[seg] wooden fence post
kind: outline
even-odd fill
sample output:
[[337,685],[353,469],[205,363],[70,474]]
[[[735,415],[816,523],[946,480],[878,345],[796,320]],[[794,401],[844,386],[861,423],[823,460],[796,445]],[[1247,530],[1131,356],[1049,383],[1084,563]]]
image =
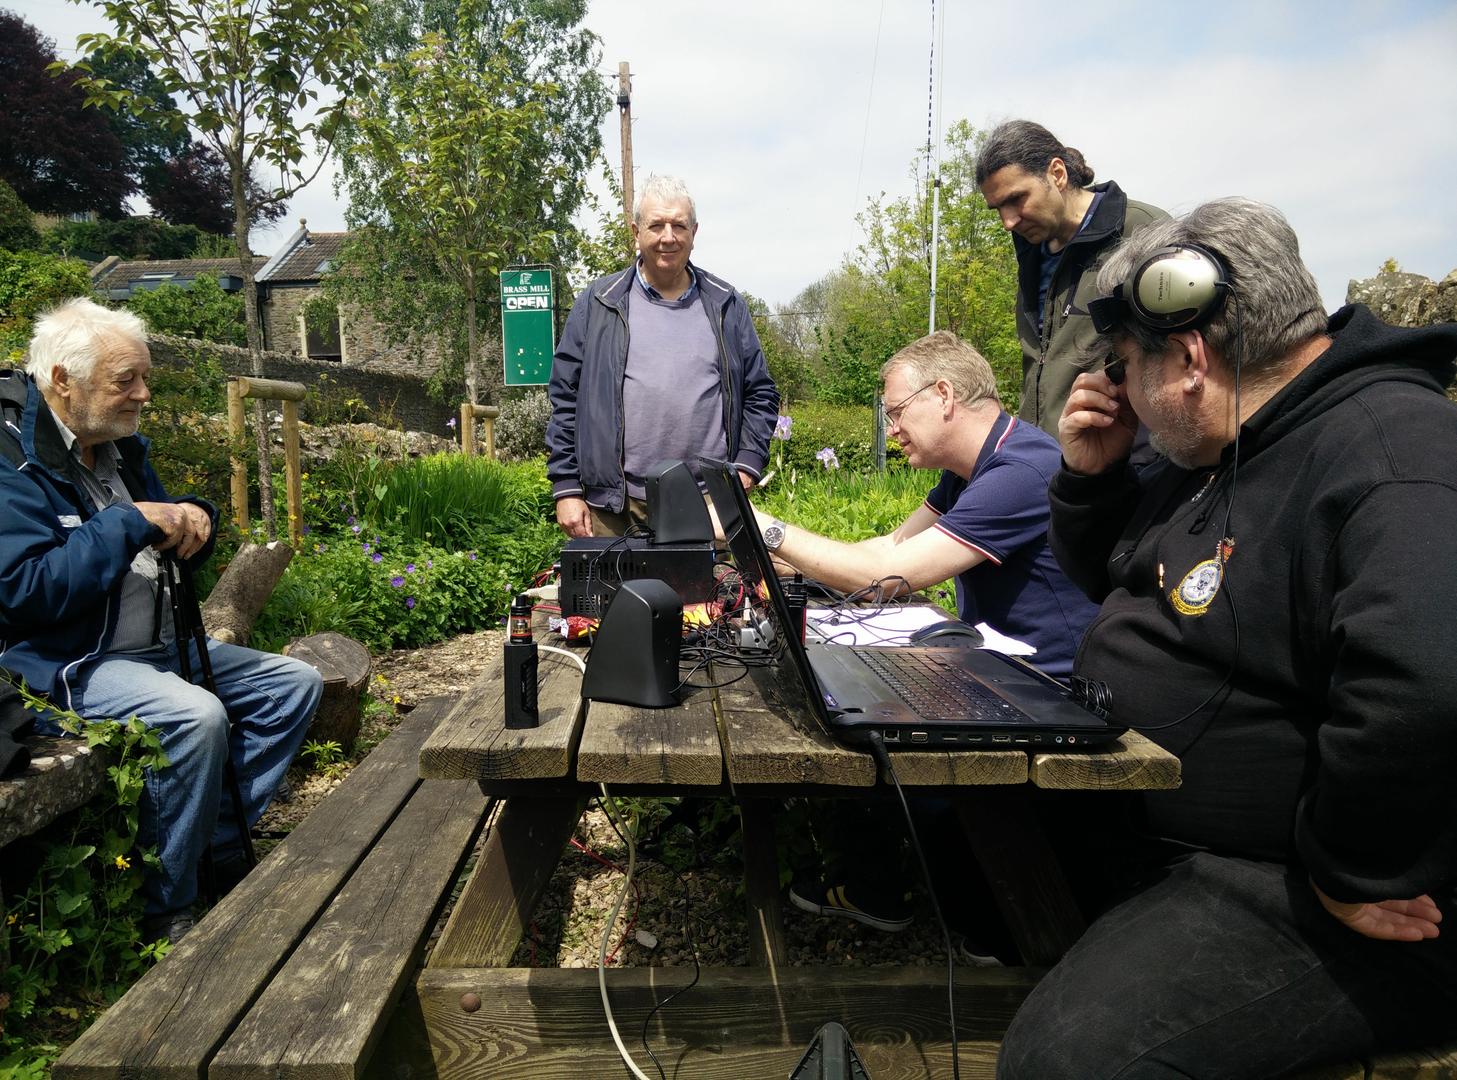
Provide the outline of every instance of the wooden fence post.
[[488,458],[495,459],[494,421],[499,415],[500,409],[494,406],[478,405],[465,401],[460,407],[461,451],[469,456],[476,454],[476,445],[474,423],[475,419],[483,419],[485,431],[485,453]]
[[283,401],[288,530],[290,542],[296,548],[300,546],[302,530],[300,440],[297,403],[307,398],[309,390],[301,383],[236,376],[231,376],[228,385],[228,403],[233,512],[235,522],[241,532],[246,532],[249,522],[247,494],[247,466],[241,451],[245,435],[243,400],[247,398]]

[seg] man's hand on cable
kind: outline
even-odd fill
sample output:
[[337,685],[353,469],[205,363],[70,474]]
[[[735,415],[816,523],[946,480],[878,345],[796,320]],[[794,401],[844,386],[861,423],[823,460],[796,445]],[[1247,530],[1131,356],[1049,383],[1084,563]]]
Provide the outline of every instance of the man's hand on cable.
[[1367,937],[1379,940],[1414,942],[1437,937],[1442,914],[1430,896],[1425,894],[1409,900],[1390,900],[1379,902],[1344,903],[1332,899],[1311,881],[1312,887],[1321,903],[1330,914],[1352,930]]
[[564,497],[556,501],[556,515],[559,525],[567,536],[573,538],[585,538],[592,536],[592,521],[589,507],[584,499],[573,497]]
[[136,503],[135,507],[148,521],[163,531],[163,538],[153,545],[157,551],[173,551],[179,558],[186,559],[197,553],[205,545],[211,534],[211,521],[207,512],[196,503],[166,503],[145,501]]
[[1124,387],[1113,383],[1105,372],[1101,371],[1081,373],[1075,381],[1058,424],[1059,439],[1065,464],[1071,471],[1086,475],[1098,475],[1129,457],[1138,425],[1138,419],[1129,403]]

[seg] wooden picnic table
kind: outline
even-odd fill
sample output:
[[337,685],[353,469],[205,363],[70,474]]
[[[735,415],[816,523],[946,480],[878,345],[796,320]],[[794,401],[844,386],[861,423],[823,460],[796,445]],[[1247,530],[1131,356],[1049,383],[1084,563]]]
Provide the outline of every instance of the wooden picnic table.
[[[457,701],[420,750],[421,777],[475,781],[485,794],[505,799],[480,858],[415,988],[398,1015],[385,1059],[428,1053],[442,1076],[529,1077],[619,1075],[622,1068],[605,1030],[595,971],[506,968],[586,801],[605,783],[614,795],[729,796],[737,800],[742,822],[752,967],[707,969],[698,987],[655,1021],[657,1038],[682,1075],[721,1077],[786,1076],[818,1026],[830,1018],[846,1024],[873,1074],[950,1075],[944,968],[788,968],[772,820],[786,797],[894,798],[871,755],[841,746],[817,727],[803,704],[784,700],[776,682],[760,674],[717,689],[689,689],[679,707],[655,710],[581,700],[581,672],[570,660],[542,651],[539,727],[506,729],[500,673],[491,671]],[[963,1068],[994,1061],[996,1040],[1036,978],[1080,935],[1084,924],[1028,803],[1034,788],[1109,790],[1176,788],[1181,778],[1178,759],[1134,732],[1103,749],[1076,752],[974,751],[901,751],[892,760],[906,793],[952,798],[1027,968],[958,969],[958,1024]],[[609,972],[621,1028],[634,1031],[654,1002],[685,981],[683,968],[648,968]]]

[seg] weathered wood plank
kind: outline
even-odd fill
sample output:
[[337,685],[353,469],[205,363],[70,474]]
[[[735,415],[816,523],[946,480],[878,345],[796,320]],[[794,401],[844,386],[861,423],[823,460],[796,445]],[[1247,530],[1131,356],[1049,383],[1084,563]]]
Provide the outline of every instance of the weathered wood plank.
[[989,883],[1000,912],[1025,964],[1051,967],[1087,928],[1056,858],[1038,821],[1029,798],[1029,787],[1006,788],[964,788],[955,798],[956,809],[969,843]]
[[154,967],[69,1048],[52,1069],[55,1080],[85,1080],[122,1075],[159,1078],[202,1077],[204,1065],[279,968],[419,783],[415,767],[421,745],[450,704],[445,698],[426,700],[237,887],[158,966]]
[[841,747],[804,715],[803,704],[797,709],[778,699],[757,679],[745,679],[718,690],[730,783],[736,786],[763,784],[818,784],[867,788],[875,783],[876,765],[869,755]]
[[582,721],[581,670],[567,658],[546,651],[539,654],[538,727],[508,730],[504,723],[504,688],[499,668],[490,671],[463,695],[420,752],[419,774],[428,778],[480,780],[494,778],[544,778],[568,776]]
[[782,810],[782,803],[776,800],[741,798],[739,802],[743,846],[745,899],[747,904],[750,959],[752,965],[769,969],[765,976],[771,978],[787,961],[788,953],[785,935],[782,897],[773,817]]
[[1095,751],[1033,754],[1029,771],[1030,780],[1038,787],[1060,789],[1101,789],[1105,790],[1174,789],[1180,787],[1181,767],[1178,758],[1137,732],[1129,731],[1105,749]]
[[682,705],[669,709],[647,709],[606,702],[589,702],[577,755],[576,777],[581,781],[606,784],[641,783],[667,783],[685,786],[710,786],[720,784],[723,778],[722,754],[711,691],[700,689],[687,690]]
[[[656,1016],[649,1029],[649,1039],[669,1076],[727,1080],[788,1075],[818,1028],[830,1019],[843,1023],[875,1080],[945,1077],[951,1074],[944,968],[784,969],[772,980],[760,969],[706,968],[698,985]],[[429,969],[422,973],[413,995],[407,994],[386,1041],[376,1055],[369,1074],[373,1078],[409,1076],[456,1080],[576,1080],[625,1074],[603,1021],[595,971],[554,969]],[[1018,1006],[1035,983],[1037,973],[1024,969],[957,970],[957,1013],[962,1077],[993,1077],[996,1044]],[[633,1036],[654,1004],[688,982],[692,972],[679,967],[610,971],[609,988],[617,1023],[643,1070],[651,1072],[651,1064]],[[480,997],[477,1012],[464,1011],[461,998],[469,993]]]
[[[1018,751],[941,751],[891,750],[891,756],[897,779],[903,786],[964,786],[1025,784],[1028,778],[1028,755]],[[889,775],[882,769],[881,781],[891,783]]]
[[508,964],[582,812],[583,802],[574,796],[563,798],[508,799],[495,820],[468,883],[459,898],[429,959],[430,966],[453,967],[493,967]]
[[1457,1075],[1457,1044],[1418,1051],[1404,1052],[1388,1052],[1377,1055],[1371,1063],[1370,1080],[1450,1080]]
[[208,1076],[217,1080],[324,1080],[359,1076],[418,962],[442,902],[472,846],[489,803],[475,785],[459,781],[429,781],[422,784],[318,922],[256,1002],[209,1066]]

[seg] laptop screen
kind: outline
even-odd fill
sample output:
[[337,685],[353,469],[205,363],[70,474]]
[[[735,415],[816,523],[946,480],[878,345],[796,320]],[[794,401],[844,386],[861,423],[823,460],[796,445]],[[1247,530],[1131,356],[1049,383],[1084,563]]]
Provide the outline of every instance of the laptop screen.
[[783,590],[736,469],[723,461],[700,459],[700,470],[743,585],[746,599],[759,619],[768,618],[771,631],[768,647],[775,658],[771,669],[791,704],[800,704],[807,698],[823,724],[829,719],[820,688],[797,631],[787,632],[794,622]]

